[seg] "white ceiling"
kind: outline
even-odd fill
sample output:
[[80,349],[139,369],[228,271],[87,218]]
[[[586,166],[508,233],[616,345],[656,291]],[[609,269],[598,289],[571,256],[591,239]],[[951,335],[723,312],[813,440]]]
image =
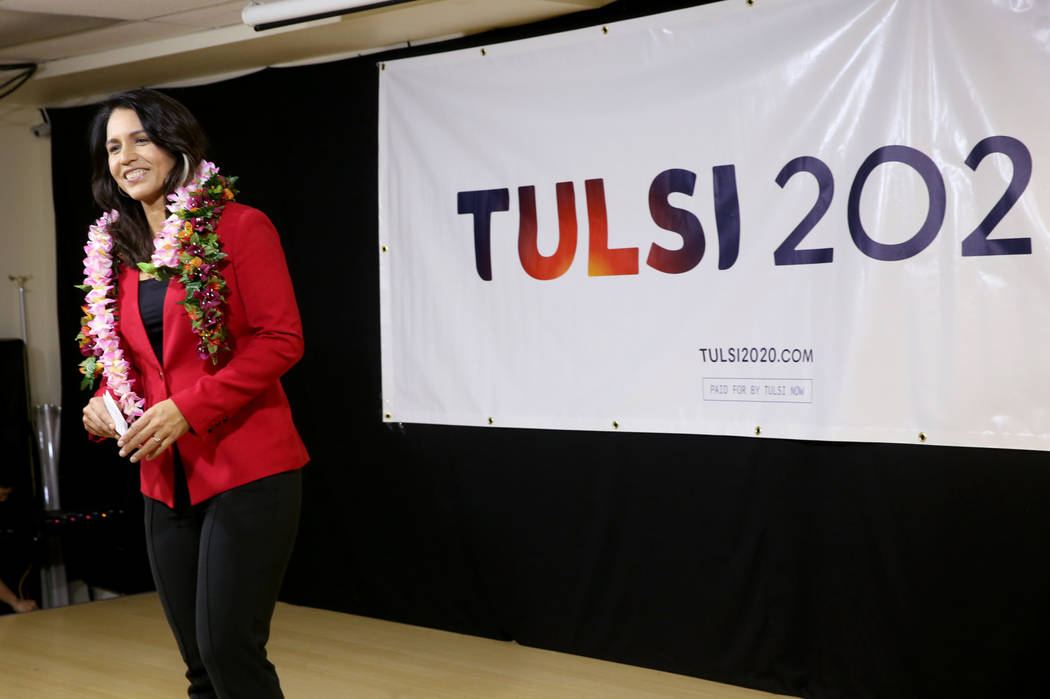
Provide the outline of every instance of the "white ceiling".
[[[613,0],[420,0],[257,33],[241,23],[241,12],[249,0],[0,0],[0,65],[32,61],[40,66],[33,78],[1,102],[5,105],[50,106],[91,101],[111,92],[127,88],[204,81],[268,66],[350,56],[381,48],[517,25],[602,6]],[[0,83],[15,74],[0,70]]]

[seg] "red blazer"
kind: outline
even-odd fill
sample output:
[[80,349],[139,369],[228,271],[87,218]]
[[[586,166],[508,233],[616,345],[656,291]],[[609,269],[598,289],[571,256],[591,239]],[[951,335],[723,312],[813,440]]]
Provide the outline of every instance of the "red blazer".
[[[215,230],[228,257],[221,264],[227,287],[226,323],[231,352],[221,352],[219,364],[198,358],[197,339],[183,306],[177,304],[185,297],[185,289],[176,278],[169,282],[163,310],[163,363],[159,365],[142,323],[138,300],[138,269],[124,265],[118,278],[119,329],[126,358],[138,373],[133,390],[145,399],[147,407],[170,397],[190,424],[190,431],[176,442],[186,473],[191,503],[197,503],[244,483],[304,466],[309,457],[292,419],[290,406],[278,379],[303,356],[301,322],[279,237],[270,220],[260,211],[234,202],[227,205]],[[139,461],[142,493],[174,507],[173,456],[170,448],[158,459]]]

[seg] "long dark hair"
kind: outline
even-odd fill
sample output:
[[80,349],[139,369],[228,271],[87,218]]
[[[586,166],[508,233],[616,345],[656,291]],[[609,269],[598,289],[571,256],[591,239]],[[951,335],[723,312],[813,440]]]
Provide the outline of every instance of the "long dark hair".
[[155,90],[139,89],[113,95],[101,104],[91,124],[90,141],[93,169],[91,185],[95,201],[105,212],[115,208],[121,216],[110,228],[113,239],[113,256],[125,263],[132,264],[149,260],[153,252],[152,235],[141,204],[121,193],[110,172],[106,145],[108,120],[114,110],[122,108],[133,110],[138,116],[147,135],[153,143],[171,155],[175,162],[164,183],[164,196],[170,194],[184,182],[188,175],[194,173],[205,154],[207,140],[197,120],[185,106],[176,100]]

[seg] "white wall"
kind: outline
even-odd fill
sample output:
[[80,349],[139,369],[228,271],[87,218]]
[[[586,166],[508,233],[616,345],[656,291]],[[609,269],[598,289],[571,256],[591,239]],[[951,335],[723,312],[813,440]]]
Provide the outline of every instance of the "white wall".
[[58,353],[60,341],[74,342],[74,338],[58,338],[56,295],[54,215],[51,184],[50,143],[49,138],[36,138],[31,131],[32,126],[43,121],[38,110],[20,107],[5,107],[0,103],[0,337],[20,338],[22,333],[18,291],[16,284],[7,278],[11,275],[27,275],[25,298],[28,333],[31,398],[33,404],[50,403],[60,405],[61,395]]

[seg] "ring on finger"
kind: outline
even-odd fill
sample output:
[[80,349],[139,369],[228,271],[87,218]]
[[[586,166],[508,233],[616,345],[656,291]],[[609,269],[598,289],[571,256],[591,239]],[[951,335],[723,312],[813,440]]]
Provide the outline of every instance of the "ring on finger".
[[159,443],[157,444],[162,443],[163,440],[160,437],[154,436],[152,438],[154,442]]

